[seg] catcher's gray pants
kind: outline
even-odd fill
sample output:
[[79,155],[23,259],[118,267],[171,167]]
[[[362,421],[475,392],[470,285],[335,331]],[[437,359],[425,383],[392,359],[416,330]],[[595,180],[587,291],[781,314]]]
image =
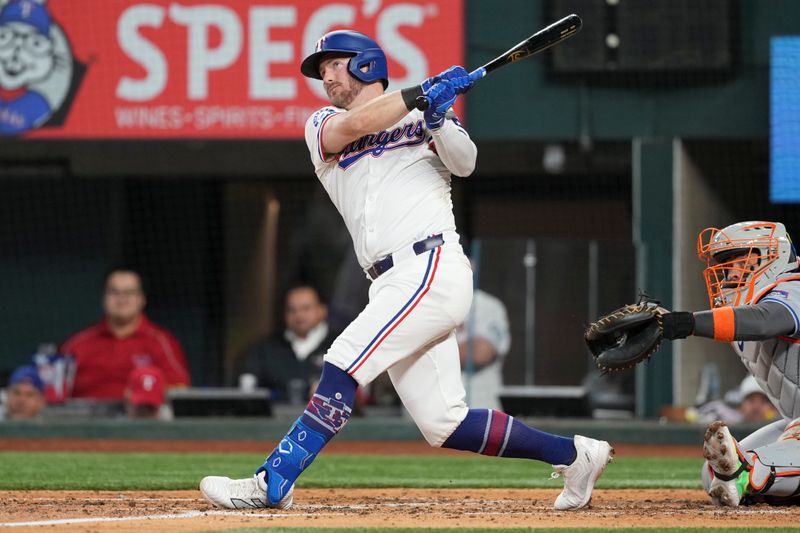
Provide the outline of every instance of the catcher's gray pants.
[[[769,424],[759,429],[738,443],[740,448],[751,467],[750,483],[757,495],[768,501],[779,500],[794,496],[800,491],[800,419],[791,421],[783,419]],[[704,462],[701,472],[702,481],[706,492],[710,489],[712,479],[708,463]]]

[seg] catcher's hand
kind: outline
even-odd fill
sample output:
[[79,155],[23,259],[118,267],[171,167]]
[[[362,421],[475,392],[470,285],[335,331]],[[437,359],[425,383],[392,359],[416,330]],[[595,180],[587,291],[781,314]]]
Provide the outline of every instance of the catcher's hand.
[[671,339],[684,338],[692,333],[694,326],[693,314],[688,312],[670,312],[659,306],[659,302],[642,297],[638,304],[629,304],[606,315],[589,325],[584,334],[586,344],[594,356],[598,367],[605,371],[621,370],[632,367],[639,363],[648,359],[659,347],[663,338]]

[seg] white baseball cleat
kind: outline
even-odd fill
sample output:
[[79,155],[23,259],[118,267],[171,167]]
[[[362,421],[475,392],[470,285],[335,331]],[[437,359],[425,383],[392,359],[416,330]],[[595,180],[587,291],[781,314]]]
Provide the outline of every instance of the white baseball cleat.
[[613,460],[614,449],[607,442],[588,438],[575,434],[574,443],[577,454],[574,462],[570,465],[554,465],[553,477],[564,476],[564,488],[555,501],[554,506],[556,510],[575,510],[586,506],[590,503],[593,489],[597,481],[602,474],[608,463]]
[[232,509],[273,508],[286,509],[290,508],[293,502],[293,485],[277,505],[270,504],[267,499],[265,476],[267,472],[261,472],[257,475],[250,478],[234,480],[227,477],[215,476],[208,476],[202,479],[199,487],[204,498],[217,507]]
[[709,494],[715,506],[735,507],[739,505],[741,498],[735,477],[740,471],[741,464],[737,444],[726,425],[720,421],[715,421],[709,425],[704,436],[703,455],[714,473],[714,478],[709,488]]

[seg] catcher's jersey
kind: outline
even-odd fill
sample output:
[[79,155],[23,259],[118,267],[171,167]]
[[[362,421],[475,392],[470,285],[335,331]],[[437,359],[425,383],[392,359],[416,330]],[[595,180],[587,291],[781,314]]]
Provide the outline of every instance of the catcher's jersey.
[[[407,245],[434,234],[456,230],[452,207],[449,171],[434,150],[431,135],[425,125],[422,112],[413,110],[388,130],[366,135],[351,143],[340,153],[326,158],[321,141],[324,125],[333,116],[346,110],[328,106],[314,112],[305,125],[305,137],[318,178],[343,218],[353,240],[356,255],[362,268],[367,268],[375,262]],[[467,135],[455,120],[446,120],[442,127],[455,127]]]
[[761,341],[733,341],[732,347],[741,358],[746,367],[784,418],[792,419],[800,417],[800,280],[780,282],[758,302],[773,302],[783,305],[791,312],[795,322],[795,329],[792,334]]

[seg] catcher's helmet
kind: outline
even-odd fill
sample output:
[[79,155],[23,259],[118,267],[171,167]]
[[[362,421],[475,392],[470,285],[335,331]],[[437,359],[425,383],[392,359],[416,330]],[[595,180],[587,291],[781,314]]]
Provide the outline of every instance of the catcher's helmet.
[[[324,55],[330,53],[343,53],[353,55],[348,68],[350,74],[363,82],[368,83],[380,80],[385,90],[388,85],[388,69],[386,56],[378,44],[372,39],[366,35],[352,30],[338,30],[326,34],[316,43],[315,52],[306,57],[301,64],[301,73],[308,78],[322,79],[319,72],[319,63]],[[364,66],[368,67],[365,72],[361,70]]]
[[733,224],[722,229],[708,228],[702,231],[698,238],[698,257],[707,263],[707,267],[704,272],[711,308],[755,303],[772,284],[776,282],[781,275],[798,269],[798,263],[792,242],[783,224],[763,221],[750,221]]

